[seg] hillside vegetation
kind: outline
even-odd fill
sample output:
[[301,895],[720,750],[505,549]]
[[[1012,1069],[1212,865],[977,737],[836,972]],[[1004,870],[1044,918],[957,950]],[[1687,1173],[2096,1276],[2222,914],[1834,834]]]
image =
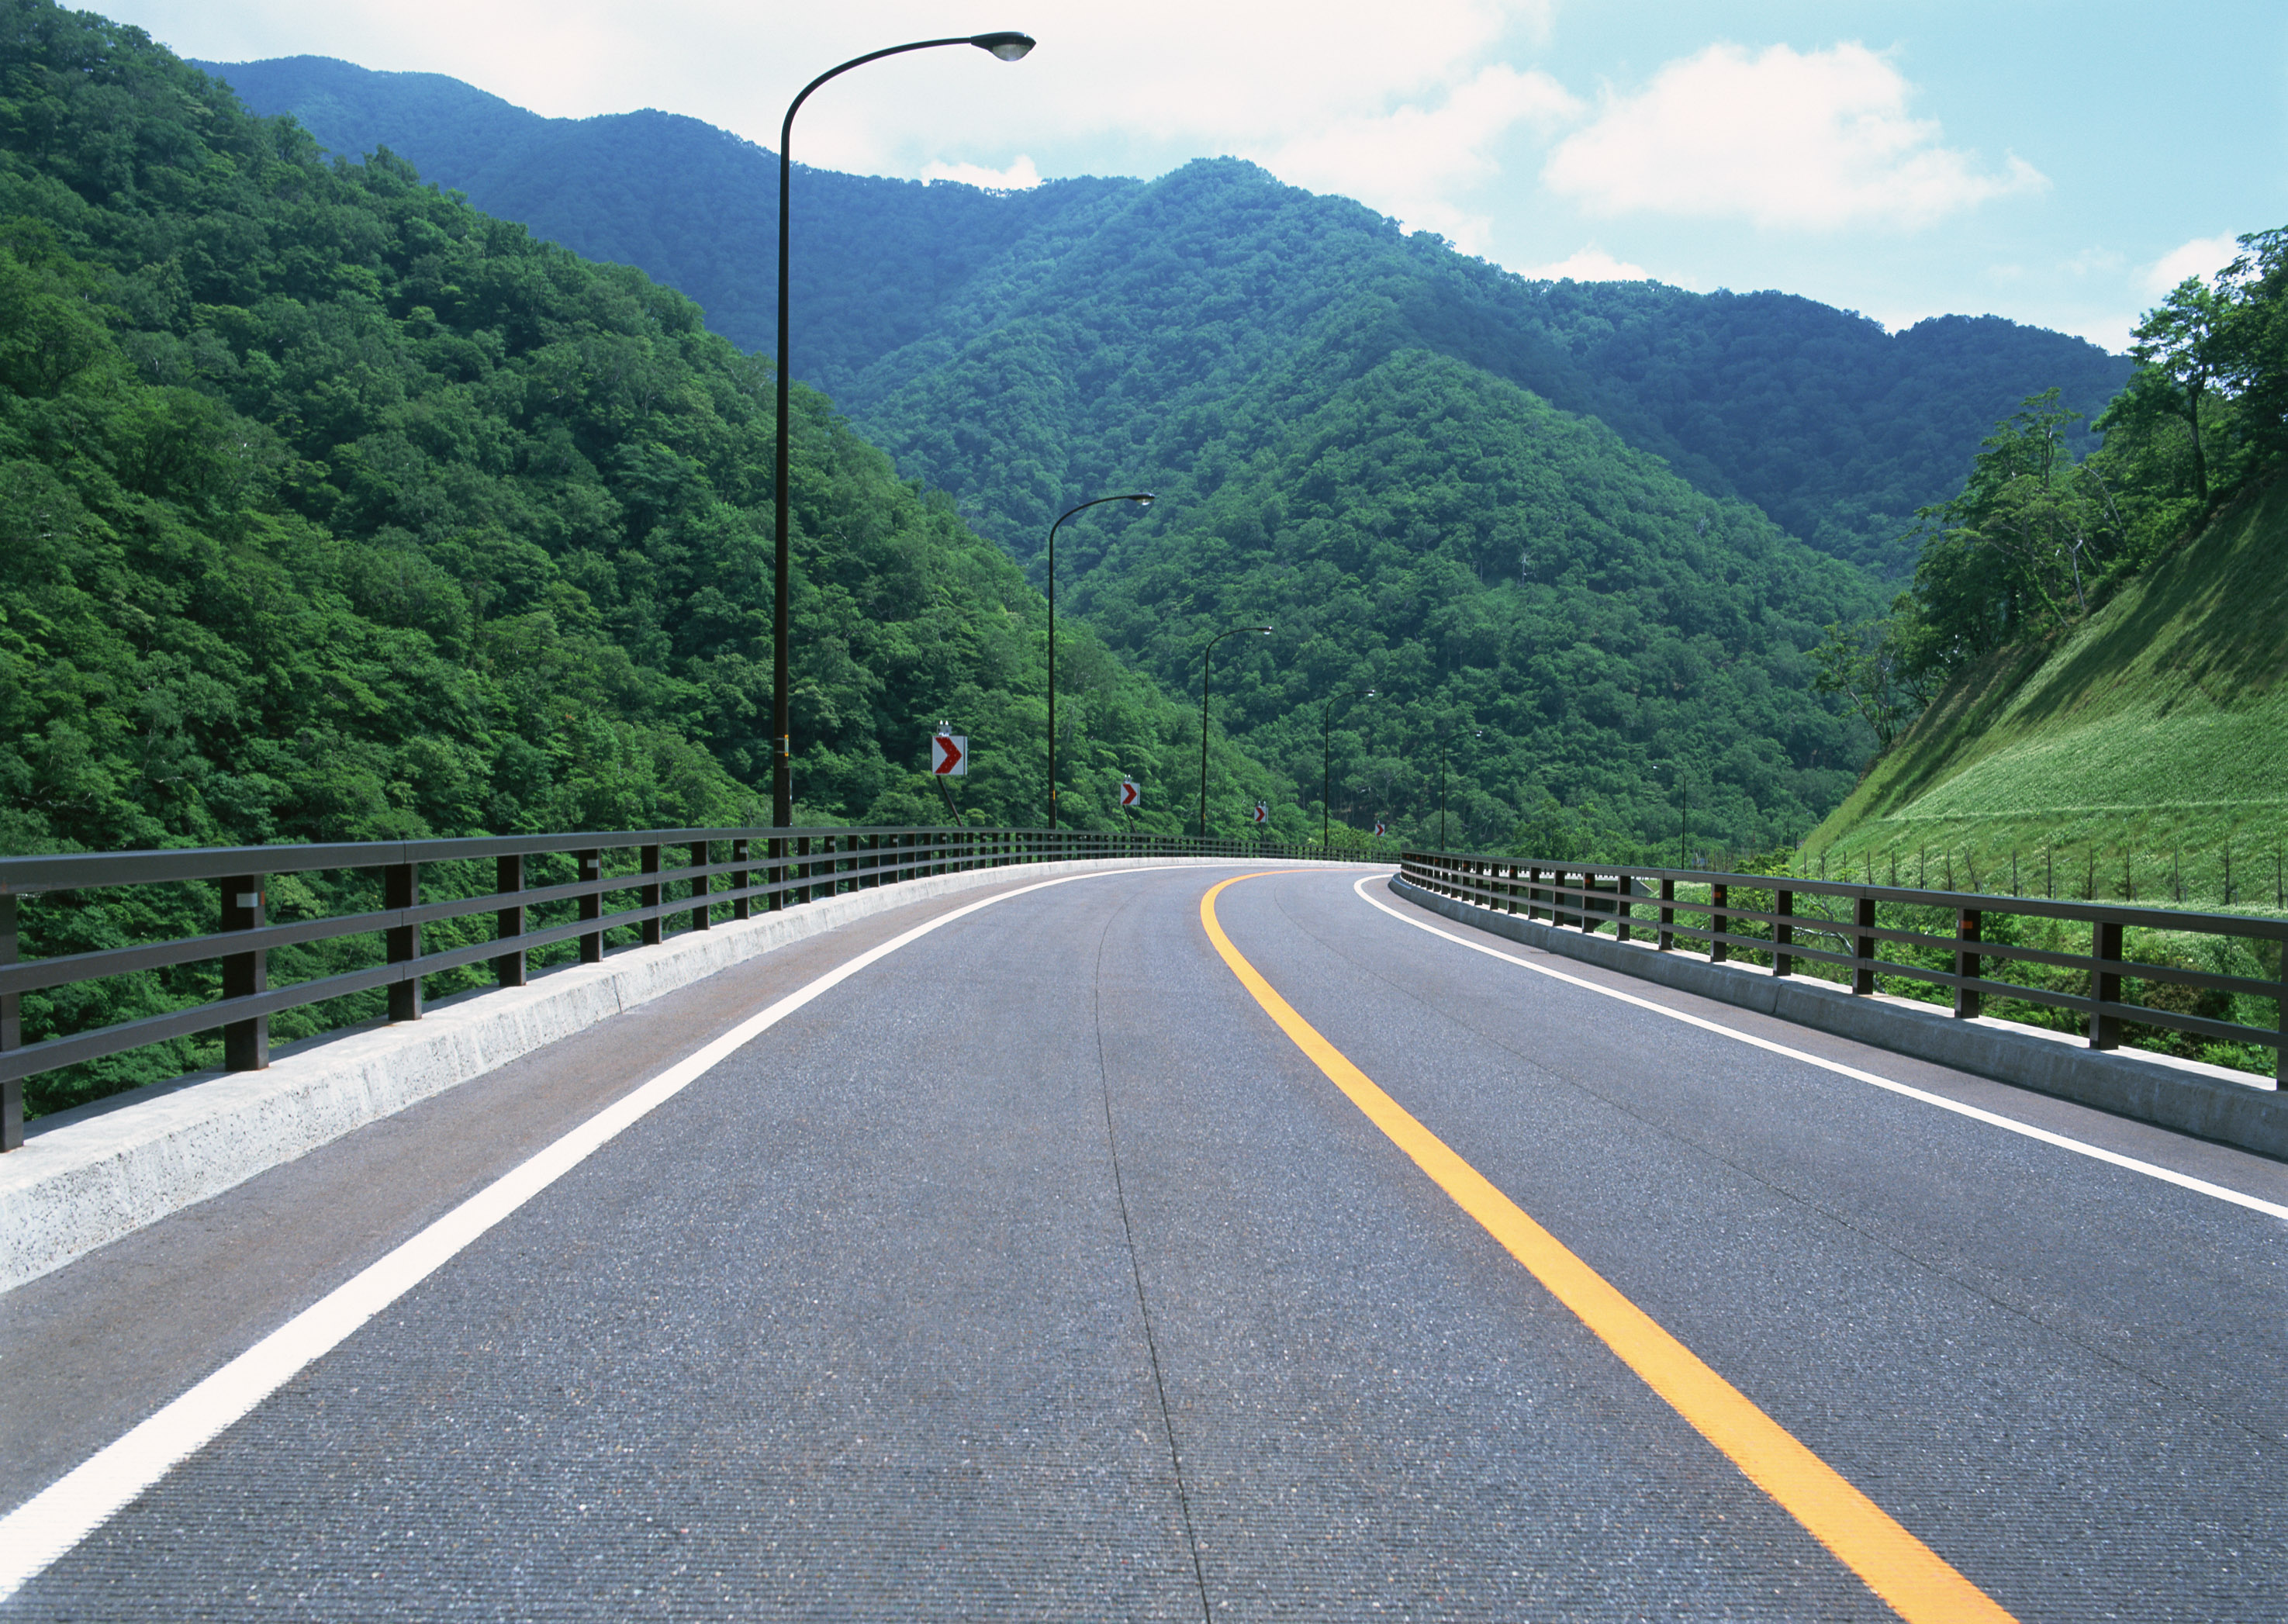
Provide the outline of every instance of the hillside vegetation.
[[2084,460],[2073,456],[2055,392],[2030,399],[1988,437],[1959,494],[1917,515],[1920,555],[1912,586],[1881,620],[1831,630],[1819,651],[1823,688],[1845,693],[1884,738],[1928,707],[1809,844],[1831,861],[1907,863],[1917,878],[2093,896],[2288,905],[2288,712],[2280,681],[2288,650],[2288,501],[2277,474],[2288,459],[2288,229],[2243,235],[2231,264],[2176,288],[2136,329],[2131,384],[2103,416],[2104,448]]
[[2288,812],[2288,483],[2243,496],[2195,541],[2137,576],[2087,620],[2042,642],[1999,648],[1959,675],[1805,845],[1833,870],[1874,868],[1879,880],[1903,864],[1902,877],[2007,889],[2014,852],[2022,889],[2103,897],[2223,904],[2229,853],[2235,903],[2276,904]]
[[[130,29],[30,0],[0,4],[0,851],[751,821],[767,765],[772,451],[768,370],[704,329],[697,306],[628,267],[596,266],[423,185],[402,161],[340,164],[289,122],[250,117],[223,88]],[[802,816],[899,821],[944,815],[916,776],[933,721],[955,720],[979,742],[973,809],[1016,822],[1039,818],[1044,606],[1005,555],[894,471],[812,392],[797,392],[795,725]],[[1074,813],[1108,819],[1114,764],[1145,779],[1162,817],[1197,740],[1196,718],[1115,664],[1076,627],[1065,679],[1073,759],[1092,776]],[[1225,757],[1232,802],[1273,787],[1260,771]]]

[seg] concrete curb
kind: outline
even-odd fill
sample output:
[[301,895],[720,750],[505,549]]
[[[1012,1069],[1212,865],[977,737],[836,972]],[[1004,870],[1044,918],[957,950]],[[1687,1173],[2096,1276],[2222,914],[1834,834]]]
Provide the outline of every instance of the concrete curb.
[[52,1271],[85,1253],[370,1123],[607,1018],[757,955],[873,915],[980,886],[1041,881],[1071,874],[1162,866],[1318,867],[1302,860],[1188,858],[1014,865],[908,880],[613,953],[600,964],[569,966],[537,975],[526,987],[473,993],[433,1005],[417,1023],[367,1026],[293,1045],[260,1073],[200,1073],[33,1121],[23,1146],[0,1158],[0,1293]]
[[1855,996],[1839,986],[1804,977],[1777,978],[1759,968],[1712,963],[1704,957],[1569,930],[1442,897],[1394,875],[1389,883],[1393,893],[1454,921],[1543,950],[1895,1052],[2277,1159],[2288,1160],[2288,1095],[2264,1084],[2235,1081],[2216,1068],[2161,1057],[2088,1050],[2078,1039],[1993,1019],[1959,1020],[1936,1006],[1887,996]]

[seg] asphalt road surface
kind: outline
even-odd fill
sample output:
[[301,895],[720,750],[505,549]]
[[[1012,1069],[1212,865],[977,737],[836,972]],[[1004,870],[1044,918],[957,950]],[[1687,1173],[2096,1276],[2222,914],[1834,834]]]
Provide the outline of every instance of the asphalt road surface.
[[[1189,868],[1097,875],[1008,894],[868,963],[664,1097],[460,1245],[0,1602],[4,1619],[1118,1619],[1879,1620],[1900,1616],[1806,1510],[1732,1459],[1334,1082],[1216,949],[1202,894],[1243,870]],[[1233,948],[1322,1042],[1900,1532],[1996,1613],[2025,1620],[2281,1620],[2288,1606],[2288,1168],[1536,955],[1412,909],[1355,868],[1243,878],[1213,905]],[[0,1299],[0,1503],[18,1506],[512,1170],[818,976],[975,897],[903,909],[754,961],[334,1145]],[[2252,1208],[1736,1041],[1760,1034],[2274,1206]],[[1598,990],[1700,1015],[1715,1032]]]

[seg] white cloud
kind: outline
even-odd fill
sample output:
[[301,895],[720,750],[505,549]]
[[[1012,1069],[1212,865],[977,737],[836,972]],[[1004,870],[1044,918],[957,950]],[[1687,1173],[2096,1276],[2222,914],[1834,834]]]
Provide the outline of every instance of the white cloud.
[[[1195,156],[1227,154],[1288,163],[1299,182],[1354,193],[1373,188],[1378,206],[1428,213],[1438,186],[1482,173],[1484,131],[1546,99],[1554,83],[1489,64],[1528,51],[1547,35],[1552,0],[1154,0],[1150,5],[1086,0],[850,0],[834,6],[749,0],[107,0],[104,9],[187,54],[227,61],[306,53],[338,56],[371,68],[449,74],[544,115],[582,116],[655,106],[701,119],[775,149],[786,103],[819,71],[888,43],[1024,27],[1040,44],[1016,65],[958,47],[885,59],[830,83],[806,102],[795,129],[795,157],[822,168],[918,178],[935,166],[1005,171],[1023,152],[1067,174],[1061,154],[1084,148],[1100,172],[1153,175]],[[1369,184],[1333,186],[1339,158],[1370,159],[1378,134],[1400,142],[1420,173],[1410,184],[1383,162]],[[1446,139],[1475,144],[1456,155],[1436,145]]]
[[1760,226],[1819,230],[1865,226],[1916,228],[1991,198],[2045,187],[2047,179],[2014,155],[2000,172],[1987,172],[1972,154],[1940,146],[1938,123],[1907,115],[1911,87],[1884,58],[1857,43],[1802,53],[1779,44],[1753,56],[1739,46],[1720,44],[1662,67],[1641,92],[1609,99],[1595,122],[1560,145],[1544,171],[1549,187],[1605,216],[1637,212],[1709,218],[1744,218]]
[[997,192],[1029,190],[1042,184],[1042,178],[1030,157],[1021,154],[1011,166],[998,170],[976,164],[933,162],[925,166],[918,178],[926,182],[949,181]]
[[2193,239],[2171,250],[2145,268],[2142,281],[2143,290],[2157,297],[2165,296],[2188,278],[2196,277],[2210,281],[2243,252],[2234,234],[2227,234],[2215,236]]
[[1653,273],[1640,265],[1617,259],[1592,242],[1563,259],[1524,269],[1518,273],[1529,279],[1551,281],[1607,281],[1653,280]]
[[1410,228],[1436,230],[1469,252],[1482,252],[1492,225],[1487,217],[1469,213],[1448,201],[1452,193],[1482,184],[1500,172],[1493,145],[1520,123],[1546,130],[1579,114],[1581,103],[1547,74],[1496,64],[1456,85],[1437,106],[1411,103],[1339,120],[1326,128],[1242,151],[1291,184],[1349,195],[1403,220]]

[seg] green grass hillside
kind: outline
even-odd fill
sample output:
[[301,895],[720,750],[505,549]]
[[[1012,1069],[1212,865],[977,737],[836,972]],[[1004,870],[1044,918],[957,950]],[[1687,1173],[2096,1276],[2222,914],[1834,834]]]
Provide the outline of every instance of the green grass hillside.
[[2077,897],[2099,897],[2275,908],[2282,901],[2280,864],[2288,831],[2288,481],[2244,495],[2195,540],[2134,580],[2087,621],[2043,645],[2003,649],[1959,675],[1803,847],[1814,864],[1901,877],[2008,891],[2014,852],[2022,891]]

